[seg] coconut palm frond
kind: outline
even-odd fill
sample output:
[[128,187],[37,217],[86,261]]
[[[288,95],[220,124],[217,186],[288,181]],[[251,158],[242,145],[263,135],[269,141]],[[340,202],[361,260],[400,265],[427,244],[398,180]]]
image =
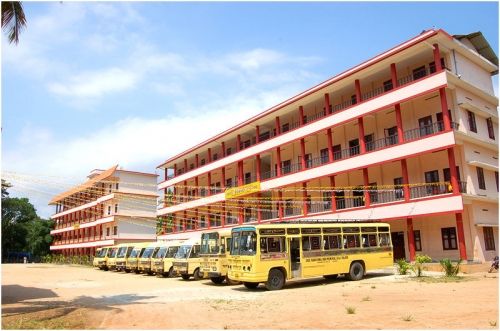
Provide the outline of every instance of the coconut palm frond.
[[26,27],[26,19],[22,5],[22,3],[18,1],[14,1],[10,2],[6,1],[1,1],[1,8],[2,14],[1,21],[2,29],[7,33],[10,43],[18,44],[19,40],[19,36],[22,30],[22,29]]

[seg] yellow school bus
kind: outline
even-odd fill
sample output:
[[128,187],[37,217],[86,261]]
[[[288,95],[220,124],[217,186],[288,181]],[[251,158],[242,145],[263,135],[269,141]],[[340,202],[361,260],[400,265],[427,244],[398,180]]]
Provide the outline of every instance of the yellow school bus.
[[126,267],[126,260],[127,260],[136,244],[134,243],[129,243],[125,244],[119,244],[118,249],[116,257],[116,265],[115,270],[118,271],[125,271]]
[[152,259],[152,271],[158,276],[173,277],[175,273],[174,272],[172,262],[173,264],[174,257],[178,250],[180,246],[184,241],[182,240],[175,241],[170,241],[160,248],[157,253],[155,258]]
[[138,266],[138,261],[140,257],[146,248],[149,244],[150,243],[146,242],[144,243],[139,243],[135,244],[133,249],[129,256],[126,260],[126,265],[125,272],[129,273],[129,272],[133,271],[137,273],[139,273]]
[[95,256],[93,260],[93,266],[103,270],[106,268],[106,264],[108,249],[111,247],[101,247],[96,250]]
[[202,233],[201,238],[201,246],[200,253],[201,261],[200,268],[204,278],[210,278],[213,283],[220,284],[225,280],[228,284],[232,282],[227,278],[228,264],[228,260],[231,244],[231,229],[224,229],[216,231]]
[[308,220],[308,221],[248,226],[240,226],[232,229],[232,241],[228,275],[231,280],[240,281],[249,289],[258,287],[259,283],[265,283],[267,290],[277,290],[282,288],[287,280],[301,279],[322,276],[326,278],[333,278],[343,274],[352,280],[360,280],[365,274],[367,270],[389,267],[393,265],[393,256],[389,224],[376,222],[323,222]]
[[158,242],[152,242],[154,243],[149,243],[143,252],[138,261],[138,271],[140,272],[144,272],[151,275],[153,274],[151,270],[152,259],[153,255],[154,257],[161,246],[166,244]]
[[192,276],[196,280],[203,278],[203,276],[200,270],[200,264],[201,260],[199,256],[200,250],[200,239],[191,239],[182,244],[179,249],[174,258],[173,265],[173,269],[176,275],[180,275],[184,280],[188,280]]
[[118,249],[118,245],[117,245],[110,247],[110,250],[108,250],[108,254],[106,264],[107,270],[114,270],[116,266],[116,256]]

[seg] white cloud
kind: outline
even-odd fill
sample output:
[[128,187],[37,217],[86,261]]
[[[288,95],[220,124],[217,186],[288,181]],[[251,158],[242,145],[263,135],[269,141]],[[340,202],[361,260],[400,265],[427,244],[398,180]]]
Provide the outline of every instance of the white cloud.
[[227,56],[228,61],[233,64],[242,69],[249,70],[255,70],[260,68],[263,66],[279,63],[285,59],[284,55],[274,50],[262,49],[259,48],[245,52],[231,54]]

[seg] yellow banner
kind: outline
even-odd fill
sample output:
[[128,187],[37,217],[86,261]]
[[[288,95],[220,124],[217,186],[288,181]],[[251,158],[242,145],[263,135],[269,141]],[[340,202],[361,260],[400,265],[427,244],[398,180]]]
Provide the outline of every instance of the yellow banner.
[[80,228],[80,224],[76,224],[72,227],[75,229],[79,229]]
[[225,197],[226,199],[230,199],[250,194],[260,192],[261,189],[260,182],[258,181],[243,186],[230,188],[225,190]]

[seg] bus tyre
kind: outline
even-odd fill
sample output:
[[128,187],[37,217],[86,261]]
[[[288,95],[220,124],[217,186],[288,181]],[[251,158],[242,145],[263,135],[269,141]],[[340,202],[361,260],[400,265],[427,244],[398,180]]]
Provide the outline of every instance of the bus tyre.
[[266,288],[271,291],[280,289],[284,286],[285,280],[285,278],[283,272],[277,269],[271,269],[269,273],[268,280],[265,284]]
[[173,268],[174,267],[170,267],[170,268],[167,274],[167,277],[174,277],[174,273],[175,275]]
[[182,274],[181,276],[183,280],[189,280],[190,276],[187,274]]
[[126,273],[130,273],[132,271],[130,269],[126,269],[124,270]]
[[259,283],[251,282],[244,282],[244,286],[248,289],[256,289],[258,287]]
[[203,278],[203,275],[201,273],[199,268],[198,268],[194,270],[193,276],[194,280],[199,280]]
[[210,278],[213,283],[216,284],[222,284],[225,279],[225,277],[221,277],[223,276],[219,277],[212,277]]
[[350,278],[348,279],[355,281],[360,280],[363,278],[364,274],[364,267],[362,263],[356,261],[351,264],[348,277]]

